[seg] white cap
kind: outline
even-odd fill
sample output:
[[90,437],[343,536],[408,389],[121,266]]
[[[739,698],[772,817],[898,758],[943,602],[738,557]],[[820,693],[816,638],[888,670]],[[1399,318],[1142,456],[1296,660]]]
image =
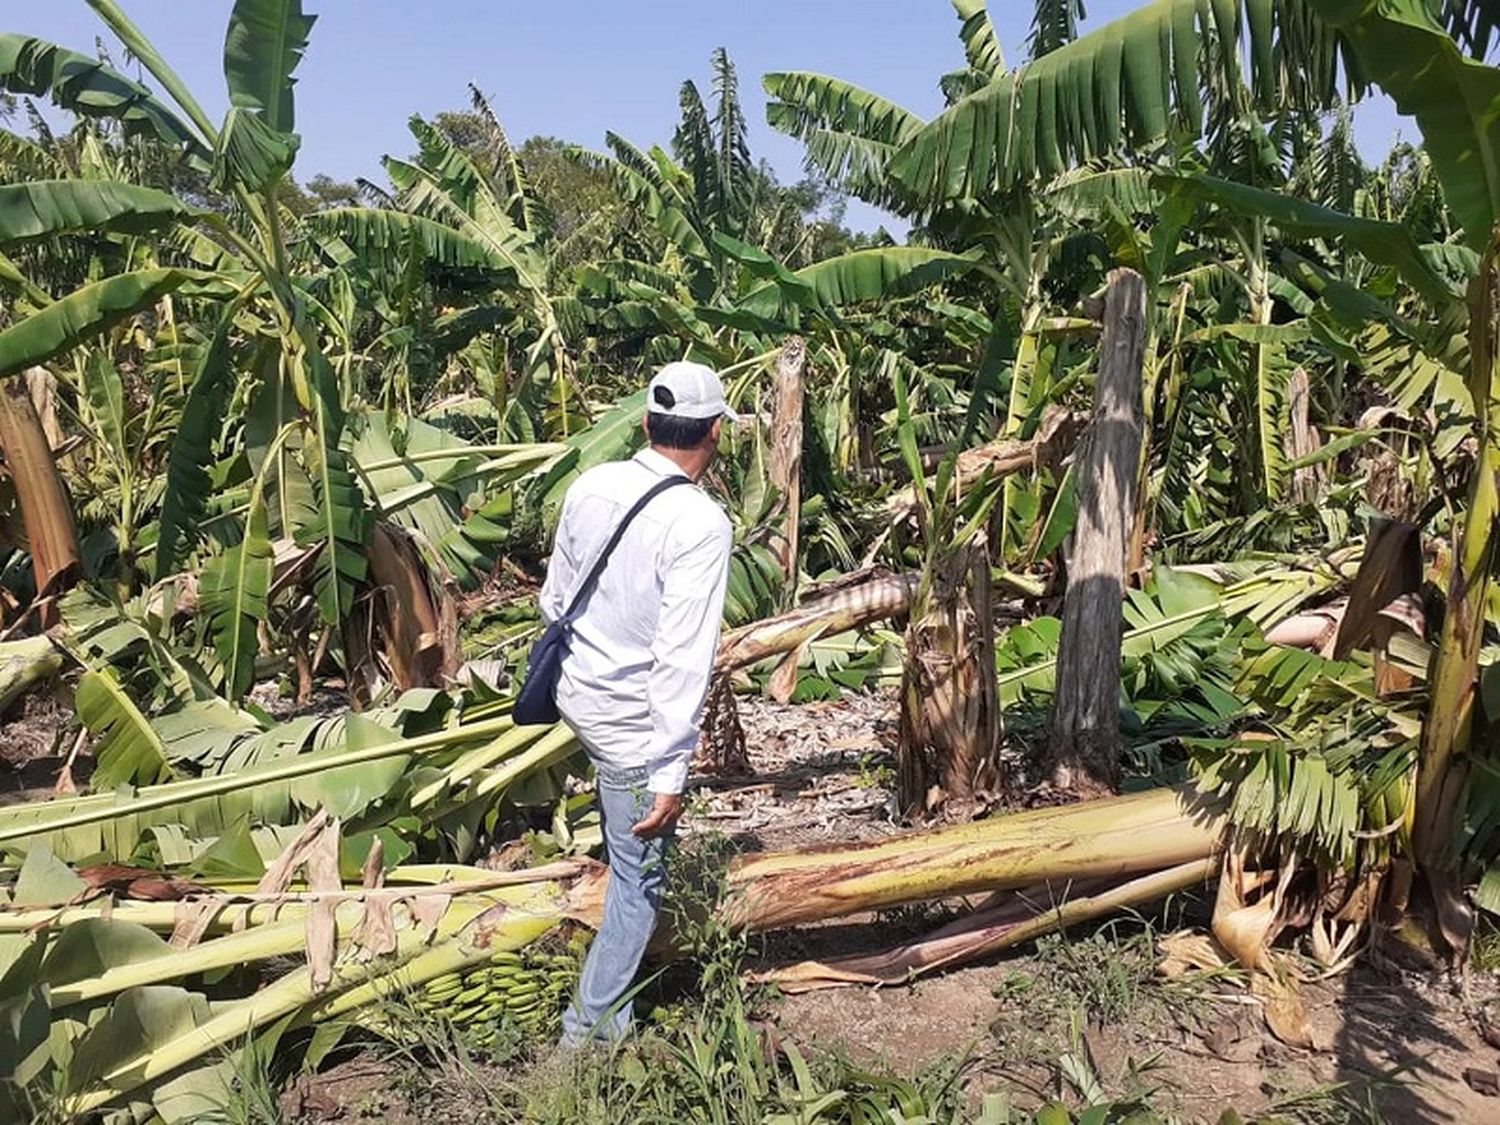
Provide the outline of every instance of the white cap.
[[650,382],[647,391],[647,408],[649,413],[682,418],[703,419],[722,417],[732,422],[738,421],[738,415],[728,407],[721,382],[716,372],[704,365],[686,361],[674,361],[660,368]]

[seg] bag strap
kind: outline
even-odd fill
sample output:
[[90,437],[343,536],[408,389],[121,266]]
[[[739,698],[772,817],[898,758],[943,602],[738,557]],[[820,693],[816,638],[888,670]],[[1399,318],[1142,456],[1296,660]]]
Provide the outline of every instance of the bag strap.
[[656,483],[632,505],[616,527],[603,549],[574,595],[563,620],[571,620],[602,573],[613,551],[619,543],[630,523],[649,502],[662,492],[675,486],[693,483],[685,476],[673,475]]

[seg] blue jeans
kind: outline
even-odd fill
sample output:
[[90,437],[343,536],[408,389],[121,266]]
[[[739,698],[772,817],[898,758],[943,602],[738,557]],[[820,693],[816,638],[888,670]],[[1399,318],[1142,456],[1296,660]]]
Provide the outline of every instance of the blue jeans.
[[632,1002],[628,995],[657,922],[665,887],[671,835],[641,841],[630,830],[651,808],[655,797],[647,788],[647,770],[619,772],[598,768],[597,793],[606,857],[611,873],[606,893],[602,923],[588,950],[574,1001],[564,1014],[562,1042],[575,1047],[591,1040],[612,1044],[630,1034],[632,1022]]

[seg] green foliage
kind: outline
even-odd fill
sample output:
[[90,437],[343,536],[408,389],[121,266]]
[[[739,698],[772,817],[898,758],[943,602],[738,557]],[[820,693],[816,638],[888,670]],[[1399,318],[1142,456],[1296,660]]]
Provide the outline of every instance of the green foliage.
[[76,704],[80,722],[100,739],[95,749],[96,765],[93,784],[102,791],[121,784],[159,782],[172,774],[162,739],[111,671],[86,671],[76,690]]
[[162,297],[187,285],[200,292],[224,292],[224,283],[202,272],[160,267],[117,275],[89,284],[0,331],[0,377],[12,375],[78,346],[110,327],[155,304]]
[[0,187],[0,246],[67,233],[109,231],[142,234],[200,214],[199,210],[161,191],[132,184],[62,179],[21,183]]
[[189,151],[205,159],[208,155],[189,127],[180,120],[172,110],[143,86],[101,62],[38,38],[0,32],[0,88],[22,94],[49,95],[57,106],[79,115],[119,121],[126,136],[149,136]]
[[1002,76],[1006,70],[1001,48],[984,0],[952,0],[961,25],[959,34],[969,66],[992,81]]
[[[1442,184],[1446,199],[1472,248],[1483,249],[1488,243],[1496,217],[1500,212],[1500,124],[1487,110],[1500,95],[1500,70],[1464,55],[1452,39],[1436,23],[1428,5],[1418,0],[1397,0],[1389,4],[1363,0],[1310,0],[1311,5],[1326,22],[1348,35],[1360,67],[1395,102],[1399,112],[1415,118],[1422,134],[1424,148]],[[1453,4],[1454,12],[1467,7]]]
[[209,561],[202,570],[199,586],[202,609],[207,616],[214,649],[224,670],[225,694],[233,701],[242,697],[252,684],[258,644],[257,628],[268,617],[268,600],[274,569],[266,506],[259,495],[254,496],[242,540]]
[[[976,255],[959,255],[916,247],[891,247],[859,250],[822,261],[791,274],[791,278],[801,291],[809,294],[812,308],[829,308],[888,299],[912,293],[963,272],[973,265]],[[745,310],[769,319],[784,316],[792,305],[787,298],[787,285],[770,282],[751,292],[740,304]]]
[[294,129],[293,74],[302,58],[315,17],[303,16],[301,0],[237,0],[230,14],[224,50],[224,70],[232,106],[253,111],[270,129],[289,135]]
[[268,191],[290,170],[298,148],[298,138],[294,135],[277,132],[268,125],[262,116],[234,106],[230,110],[219,136],[214,155],[213,184],[218,189],[228,191],[239,185],[255,192]]
[[873,93],[834,78],[806,72],[774,72],[763,76],[763,86],[770,100],[767,105],[767,121],[772,127],[803,140],[807,167],[825,178],[840,184],[859,198],[880,205],[896,202],[897,187],[886,171],[892,156],[923,124],[920,119],[901,107]]
[[1269,720],[1270,729],[1250,729],[1225,739],[1188,740],[1200,790],[1228,798],[1228,816],[1237,824],[1270,839],[1290,839],[1333,867],[1349,867],[1355,860],[1363,839],[1380,839],[1382,831],[1401,822],[1406,804],[1406,779],[1415,761],[1416,726],[1403,712],[1402,702],[1382,702],[1374,693],[1369,664],[1362,661],[1335,662],[1300,650],[1268,646],[1246,657],[1239,686]]
[[342,444],[346,420],[332,371],[325,358],[315,352],[309,357],[311,382],[310,424],[305,428],[303,452],[312,486],[309,505],[293,515],[294,535],[303,546],[317,546],[313,579],[319,609],[326,624],[335,625],[343,621],[351,605],[356,584],[363,579],[368,568],[363,549],[368,543],[373,520]]
[[1454,300],[1456,293],[1434,273],[1412,235],[1404,225],[1359,218],[1273,192],[1202,175],[1188,176],[1160,174],[1152,177],[1153,185],[1171,194],[1200,201],[1211,202],[1245,216],[1272,222],[1284,233],[1340,239],[1372,262],[1393,266],[1416,291],[1439,307]]
[[223,315],[203,353],[182,411],[181,423],[173,436],[168,456],[157,538],[155,575],[158,582],[173,572],[199,538],[213,489],[212,467],[215,443],[235,387],[235,372],[231,363],[230,335],[236,310],[233,305]]
[[986,84],[929,123],[901,148],[890,169],[903,186],[930,207],[952,200],[1004,192],[1035,177],[1047,177],[1128,146],[1143,150],[1171,134],[1195,136],[1202,132],[1206,116],[1200,76],[1207,70],[1215,115],[1236,108],[1245,97],[1240,52],[1248,41],[1249,85],[1263,106],[1283,96],[1304,105],[1326,104],[1334,96],[1336,38],[1315,23],[1293,52],[1288,40],[1277,38],[1276,19],[1298,20],[1301,4],[1274,6],[1263,2],[1210,4],[1205,0],[1155,0]]
[[[970,543],[992,546],[998,588],[1027,590],[1026,618],[998,638],[998,685],[1015,733],[1036,726],[1051,694],[1059,625],[1042,611],[1059,589],[1078,499],[1066,461],[964,480],[959,457],[988,438],[1028,439],[1055,408],[1085,414],[1097,365],[1093,306],[1110,269],[1127,264],[1147,278],[1144,584],[1127,592],[1120,727],[1137,773],[1161,780],[1191,765],[1240,826],[1337,866],[1375,867],[1398,847],[1423,688],[1393,699],[1374,693],[1371,662],[1265,647],[1257,633],[1342,581],[1334,565],[1273,566],[1251,552],[1318,557],[1350,545],[1362,504],[1398,510],[1434,542],[1450,536],[1475,429],[1468,313],[1460,303],[1497,209],[1488,177],[1494,72],[1479,62],[1494,23],[1471,6],[1445,6],[1452,41],[1417,0],[1158,0],[1082,38],[1074,0],[1037,3],[1027,64],[1007,71],[986,5],[955,0],[966,68],[940,82],[956,103],[931,123],[842,80],[790,70],[766,77],[770,124],[803,140],[812,180],[784,187],[752,159],[735,70],[721,49],[709,85],[683,84],[671,152],[608,135],[601,157],[541,138],[514,148],[489,101],[474,89],[471,110],[410,122],[417,152],[388,160],[389,190],[372,184],[294,187],[293,78],[313,24],[296,0],[238,0],[225,44],[230,116],[213,130],[177,77],[110,0],[94,4],[177,109],[107,65],[30,38],[0,35],[0,87],[51,97],[85,117],[67,136],[0,137],[0,280],[16,299],[0,331],[0,377],[50,362],[57,387],[37,391],[72,442],[58,456],[92,560],[120,558],[111,605],[68,618],[80,663],[79,717],[99,737],[94,793],[0,814],[0,841],[51,839],[61,854],[232,866],[322,801],[398,847],[465,855],[520,805],[550,807],[571,742],[563,731],[467,740],[445,694],[357,717],[279,723],[237,707],[261,673],[357,674],[351,609],[372,595],[364,555],[376,519],[399,525],[462,584],[525,582],[570,480],[637,447],[646,372],[671,358],[697,358],[723,369],[735,405],[764,413],[768,369],[793,330],[807,343],[802,575],[790,583],[769,548],[764,441],[733,434],[708,485],[732,504],[739,533],[725,618],[741,625],[786,607],[805,579],[873,563],[927,571]],[[574,1093],[689,1118],[722,1072],[753,1119],[957,1117],[946,1087],[867,1075],[836,1060],[761,1049],[741,997],[719,991],[728,1015],[667,1020],[652,1043],[681,1066],[588,1076]],[[1427,145],[1365,170],[1341,115],[1327,139],[1306,117],[1332,103],[1341,57],[1352,87],[1374,79],[1419,119]],[[898,642],[883,632],[872,641],[821,637],[804,652],[795,699],[828,698],[889,675]],[[1464,797],[1472,858],[1488,865],[1500,836],[1493,763],[1479,756]],[[846,190],[916,222],[909,246],[861,245],[840,226]],[[1309,452],[1294,452],[1290,385],[1298,367],[1307,375]],[[533,623],[523,595],[491,640],[515,643]],[[199,570],[197,620],[179,612],[177,570]],[[909,482],[918,508],[916,538],[888,503]],[[1085,965],[1103,1011],[1129,992]],[[145,591],[135,560],[154,548],[156,588]],[[502,709],[491,688],[475,688],[469,706]],[[451,720],[448,741],[405,747]],[[29,566],[19,549],[5,559],[7,582]],[[1092,1079],[1075,1058],[1068,1081],[1081,1093]],[[1214,580],[1167,565],[1212,562]],[[25,1003],[0,1024],[25,1030]],[[218,194],[202,179],[213,150]]]

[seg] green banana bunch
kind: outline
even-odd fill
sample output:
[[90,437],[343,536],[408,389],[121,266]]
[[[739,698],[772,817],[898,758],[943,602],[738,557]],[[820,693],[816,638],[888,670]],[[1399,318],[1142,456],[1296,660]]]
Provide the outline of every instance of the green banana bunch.
[[419,1013],[438,1016],[471,1033],[470,1042],[481,1048],[495,1041],[501,1029],[509,1025],[531,1037],[550,1033],[575,990],[590,932],[580,929],[563,945],[549,943],[519,951],[498,951],[485,963],[434,978],[411,996],[412,1007]]

